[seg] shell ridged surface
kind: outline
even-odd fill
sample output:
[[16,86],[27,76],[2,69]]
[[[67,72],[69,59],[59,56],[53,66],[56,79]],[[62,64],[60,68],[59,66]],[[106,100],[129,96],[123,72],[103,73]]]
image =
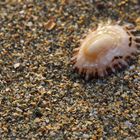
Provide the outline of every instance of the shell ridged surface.
[[[126,58],[131,57],[136,53],[138,52],[138,46],[140,45],[139,36],[134,36],[132,33],[133,30],[134,32],[134,28],[131,28],[128,26],[112,25],[109,24],[105,25],[101,25],[95,30],[90,32],[82,42],[80,47],[74,50],[75,52],[73,57],[72,60],[74,63],[74,68],[78,68],[79,73],[85,74],[87,80],[91,74],[93,76],[97,75],[102,77],[109,74],[107,69],[109,69],[114,72],[115,72],[115,65],[120,68],[122,68],[122,66],[126,66],[128,65],[126,59]],[[135,40],[137,39],[138,41]]]

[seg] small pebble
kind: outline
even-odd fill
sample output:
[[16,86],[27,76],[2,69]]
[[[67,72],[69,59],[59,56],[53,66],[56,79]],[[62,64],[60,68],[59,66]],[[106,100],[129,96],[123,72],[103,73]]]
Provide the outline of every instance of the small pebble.
[[15,70],[16,69],[20,66],[20,63],[15,63],[14,66]]

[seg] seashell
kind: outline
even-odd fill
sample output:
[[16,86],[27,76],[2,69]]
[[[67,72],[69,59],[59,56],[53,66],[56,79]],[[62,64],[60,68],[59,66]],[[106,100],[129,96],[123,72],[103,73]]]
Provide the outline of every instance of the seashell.
[[118,69],[122,69],[123,66],[128,66],[128,64],[127,60],[133,59],[134,55],[139,51],[138,47],[140,46],[140,35],[135,34],[137,31],[134,26],[130,25],[126,25],[122,26],[116,23],[116,24],[107,23],[106,25],[101,24],[94,30],[89,32],[89,34],[82,40],[81,45],[81,46],[75,49],[74,50],[74,54],[72,58],[72,62],[74,63],[74,69],[77,69],[80,74],[84,74],[86,79],[89,79],[89,77],[94,76],[104,77],[105,75],[109,75],[109,71],[114,72]]

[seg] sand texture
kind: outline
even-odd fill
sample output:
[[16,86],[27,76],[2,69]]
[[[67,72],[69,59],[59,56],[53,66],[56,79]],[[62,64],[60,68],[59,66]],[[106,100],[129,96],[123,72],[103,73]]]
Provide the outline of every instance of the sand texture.
[[73,54],[72,50],[80,45],[80,40],[88,33],[89,29],[95,28],[101,22],[105,22],[110,18],[114,23],[120,20],[121,24],[130,23],[135,25],[138,30],[140,30],[140,0],[1,0],[0,3],[0,139],[3,140],[140,140],[140,56],[138,53],[135,60],[128,68],[103,78],[98,79],[94,78],[88,81],[73,70],[73,66],[70,61]]

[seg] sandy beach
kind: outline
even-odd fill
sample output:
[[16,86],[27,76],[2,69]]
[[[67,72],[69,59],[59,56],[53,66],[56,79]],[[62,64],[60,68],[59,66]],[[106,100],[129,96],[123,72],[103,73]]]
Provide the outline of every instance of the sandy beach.
[[115,22],[120,21],[121,25],[128,23],[133,24],[140,34],[140,0],[50,0],[2,0],[0,3],[0,139],[3,140],[140,140],[140,55],[136,54],[136,59],[132,62],[129,67],[103,78],[93,78],[87,81],[81,76],[73,70],[73,66],[70,61],[73,54],[73,49],[80,45],[80,39],[87,35],[88,31],[98,26],[98,23],[110,21]]

